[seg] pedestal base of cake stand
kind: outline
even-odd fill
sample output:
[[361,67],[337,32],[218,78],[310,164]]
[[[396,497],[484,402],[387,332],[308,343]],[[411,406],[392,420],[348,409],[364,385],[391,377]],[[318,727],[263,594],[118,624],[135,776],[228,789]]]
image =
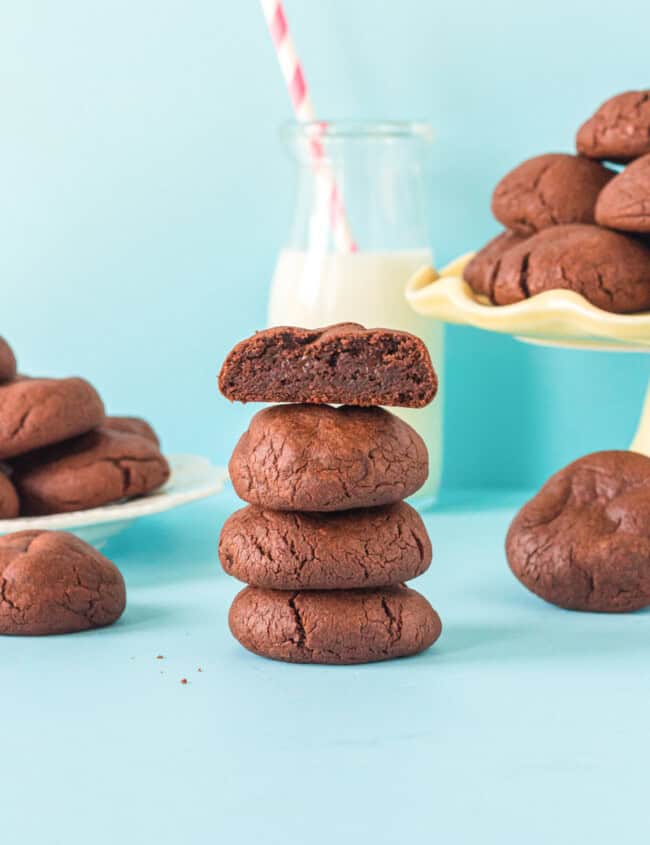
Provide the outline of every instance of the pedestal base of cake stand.
[[650,385],[646,394],[645,401],[640,420],[635,436],[629,450],[650,456]]

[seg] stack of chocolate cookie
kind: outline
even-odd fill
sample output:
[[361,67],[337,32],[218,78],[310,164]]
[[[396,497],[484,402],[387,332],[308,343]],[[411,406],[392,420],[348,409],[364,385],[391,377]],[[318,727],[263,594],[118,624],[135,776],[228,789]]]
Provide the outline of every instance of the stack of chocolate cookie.
[[228,399],[245,402],[284,402],[258,412],[236,447],[229,466],[233,488],[249,505],[228,518],[220,537],[219,554],[224,570],[249,585],[235,598],[229,617],[231,631],[243,646],[259,655],[290,662],[341,664],[363,663],[414,654],[427,648],[440,636],[440,619],[424,597],[403,585],[426,570],[431,560],[431,544],[419,514],[403,500],[418,490],[428,477],[428,455],[423,441],[410,426],[380,406],[423,407],[433,399],[438,384],[424,343],[410,334],[380,329],[368,330],[356,324],[342,324],[318,330],[279,328],[262,331],[237,345],[226,359],[219,377],[220,390]]
[[[598,308],[615,313],[632,313],[650,310],[650,169],[650,90],[625,92],[606,101],[578,131],[576,142],[578,155],[548,154],[529,159],[506,175],[496,187],[492,199],[492,213],[507,229],[481,250],[465,268],[464,279],[476,293],[497,305],[511,304],[551,289],[567,289],[577,292]],[[632,164],[619,173],[603,165],[607,161]]]
[[169,467],[160,450],[157,436],[145,421],[129,417],[106,417],[103,401],[91,384],[80,378],[30,378],[17,374],[16,359],[9,345],[0,337],[0,519],[83,510],[144,494],[161,486],[169,478]]

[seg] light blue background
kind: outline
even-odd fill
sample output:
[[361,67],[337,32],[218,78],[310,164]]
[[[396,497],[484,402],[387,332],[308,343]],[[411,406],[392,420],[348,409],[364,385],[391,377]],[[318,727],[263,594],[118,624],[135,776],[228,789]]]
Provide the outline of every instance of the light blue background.
[[241,585],[217,572],[214,555],[219,524],[237,502],[230,493],[218,500],[140,522],[109,545],[108,553],[121,565],[128,583],[129,603],[124,618],[110,628],[73,636],[0,639],[4,763],[1,778],[3,843],[36,845],[429,845],[629,845],[648,841],[647,761],[650,750],[650,613],[603,615],[566,612],[541,602],[511,577],[502,555],[503,537],[513,514],[512,502],[476,497],[425,516],[435,549],[434,565],[416,584],[440,612],[444,633],[432,649],[413,659],[350,667],[297,666],[263,660],[243,650],[226,632],[227,608]]
[[[125,616],[111,628],[82,635],[44,639],[0,638],[3,740],[2,841],[59,845],[137,843],[330,845],[335,842],[531,845],[646,841],[650,614],[603,616],[562,612],[526,592],[508,572],[503,553],[504,532],[526,492],[478,495],[455,491],[426,520],[435,550],[434,564],[418,583],[443,617],[444,633],[435,648],[413,660],[358,667],[298,667],[264,661],[243,651],[226,632],[226,611],[239,585],[219,572],[215,557],[219,526],[237,504],[233,494],[138,523],[106,548],[125,573],[129,599]],[[214,378],[226,349],[264,322],[266,288],[290,213],[289,168],[274,131],[291,113],[257,4],[243,0],[53,0],[0,2],[0,331],[15,342],[25,372],[82,373],[98,384],[114,412],[140,412],[155,421],[169,450],[194,450],[225,461],[250,412],[218,399]],[[531,153],[570,149],[575,126],[609,93],[648,83],[649,4],[633,0],[604,14],[592,0],[550,0],[546,3],[335,0],[288,0],[287,7],[322,116],[429,118],[438,129],[432,203],[435,245],[441,262],[483,241],[497,230],[487,211],[491,187],[507,169]],[[591,449],[629,443],[648,373],[641,356],[592,355],[528,348],[506,339],[456,328],[448,332],[446,485],[531,488],[566,460]]]
[[[0,330],[15,343],[25,372],[84,375],[97,383],[114,412],[141,412],[156,421],[170,450],[195,450],[224,461],[251,411],[229,406],[215,395],[215,374],[228,347],[264,323],[267,288],[278,248],[287,232],[291,203],[291,166],[277,140],[276,127],[292,115],[257,2],[210,0],[49,0],[3,0],[0,31],[0,173],[0,275],[3,296]],[[498,229],[488,210],[491,188],[505,171],[530,154],[572,148],[574,129],[604,97],[619,90],[648,84],[647,39],[650,11],[644,0],[629,0],[621,15],[602,15],[590,0],[557,0],[535,5],[508,1],[431,3],[420,0],[329,0],[325,2],[288,2],[287,9],[319,112],[323,117],[428,118],[438,130],[432,191],[433,241],[440,262],[481,244]],[[627,446],[634,431],[648,368],[641,356],[615,356],[534,349],[466,328],[448,331],[446,481],[449,486],[534,486],[565,461],[594,448]]]

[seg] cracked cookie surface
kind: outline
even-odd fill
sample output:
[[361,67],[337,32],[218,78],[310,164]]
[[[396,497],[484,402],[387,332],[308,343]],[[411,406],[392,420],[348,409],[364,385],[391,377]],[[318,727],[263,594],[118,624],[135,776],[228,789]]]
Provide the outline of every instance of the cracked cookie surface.
[[593,223],[595,206],[600,191],[615,176],[614,172],[591,160],[565,154],[546,154],[527,160],[507,174],[497,185],[492,196],[492,210],[496,218],[509,229],[521,235],[531,235],[552,226],[576,223]]
[[156,446],[160,447],[160,441],[153,427],[144,419],[137,417],[115,416],[107,416],[103,422],[102,427],[110,429],[139,435],[152,441]]
[[19,502],[17,493],[15,488],[9,477],[0,469],[0,519],[10,519],[19,516]]
[[285,590],[314,589],[318,590],[364,588],[398,584],[419,576],[430,566],[432,554],[431,544],[425,527],[417,511],[405,502],[394,505],[326,514],[314,514],[274,511],[248,506],[231,515],[223,527],[219,545],[219,555],[224,571],[253,586]]
[[16,359],[12,349],[5,339],[0,336],[0,382],[10,381],[16,377],[17,369]]
[[258,412],[236,446],[229,464],[230,477],[236,494],[248,503],[271,509],[298,511],[335,511],[389,504],[410,496],[424,484],[428,475],[428,455],[424,442],[408,424],[382,408],[333,407],[325,405],[277,405]]
[[369,590],[283,591],[247,587],[236,596],[229,613],[229,623],[232,634],[247,649],[261,656],[293,663],[314,663],[338,665],[373,662],[417,654],[430,647],[441,634],[441,623],[437,613],[422,595],[404,585]]
[[593,159],[627,162],[650,152],[650,90],[624,92],[611,98],[601,105],[594,115],[583,124],[577,133],[576,144],[579,153]]
[[101,398],[90,384],[81,378],[49,379],[23,377],[0,385],[0,459],[10,458],[87,432],[101,424],[105,413]]
[[598,224],[623,231],[641,233],[650,233],[650,153],[630,164],[609,183],[600,194],[596,208],[596,217]]
[[502,258],[494,278],[493,301],[499,305],[511,304],[551,289],[563,289],[575,291],[599,308],[615,313],[634,313],[650,309],[650,250],[634,238],[596,226],[578,224],[553,227],[537,234],[507,251]]
[[637,453],[621,451],[597,452],[579,459],[556,473],[519,512],[511,525],[506,542],[507,557],[513,573],[528,589],[547,601],[567,609],[607,612],[634,611],[650,605],[650,458]]
[[219,376],[220,391],[231,401],[254,402],[291,402],[369,406],[423,407],[433,399],[437,390],[437,379],[426,347],[420,339],[410,333],[381,328],[367,329],[357,323],[342,323],[314,330],[292,327],[275,327],[261,331],[237,344],[226,358]]
[[154,442],[139,435],[103,427],[80,437],[26,455],[13,462],[13,481],[17,489],[21,503],[21,512],[26,515],[41,515],[74,511],[97,507],[150,492],[164,484],[169,477],[169,465]]
[[115,565],[92,547],[73,535],[65,532],[45,531],[22,531],[0,537],[0,635],[43,635],[72,633],[111,624],[122,615],[126,603],[126,592],[123,577]]
[[493,300],[493,291],[494,283],[503,256],[509,249],[522,243],[526,240],[526,236],[520,235],[511,231],[504,231],[479,250],[465,268],[463,272],[463,278],[477,294],[485,296],[491,301]]

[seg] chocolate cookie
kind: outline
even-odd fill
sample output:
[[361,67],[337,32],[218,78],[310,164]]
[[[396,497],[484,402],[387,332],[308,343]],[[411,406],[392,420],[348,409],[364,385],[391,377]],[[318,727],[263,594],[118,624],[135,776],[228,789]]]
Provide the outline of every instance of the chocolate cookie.
[[419,514],[404,501],[394,505],[328,514],[313,514],[265,510],[250,506],[235,512],[224,524],[219,545],[219,555],[224,571],[246,583],[260,587],[285,590],[313,589],[317,590],[377,587],[398,584],[416,577],[429,567],[432,555],[430,540]]
[[410,426],[386,410],[379,408],[332,407],[325,405],[280,405],[267,408],[256,414],[235,449],[229,464],[230,477],[236,493],[247,502],[269,509],[311,511],[335,511],[393,503],[409,496],[420,488],[428,476],[428,454],[422,439]]
[[371,590],[299,591],[295,592],[246,587],[235,599],[229,613],[230,631],[244,647],[261,656],[293,663],[352,664],[371,662],[417,654],[431,646],[441,634],[441,624],[438,615],[422,595],[402,585]]
[[537,495],[522,508],[511,525],[506,542],[507,556],[513,573],[530,590],[547,601],[568,609],[609,612],[633,611],[650,605],[650,458],[637,453],[621,451],[607,451],[595,453],[579,459],[558,472],[545,484]]
[[419,338],[409,333],[385,329],[366,329],[357,323],[342,323],[317,330],[288,327],[271,328],[257,333],[236,345],[226,358],[219,376],[219,389],[228,399],[246,402],[293,402],[323,404],[329,403],[362,406],[383,406],[424,407],[434,398],[437,388],[437,380],[426,346]]
[[596,207],[596,219],[601,225],[625,231],[640,233],[650,233],[650,153],[633,162],[610,182],[600,194]]
[[584,123],[577,133],[577,149],[579,153],[593,159],[627,162],[650,152],[650,90],[626,92],[615,96],[604,103],[589,120]]
[[20,496],[22,513],[26,515],[40,515],[89,509],[151,492],[166,482],[170,473],[168,463],[155,444],[148,439],[138,435],[102,427],[83,436],[32,453],[16,460],[13,464],[13,480]]
[[156,446],[160,446],[160,442],[158,437],[151,425],[142,418],[121,416],[107,416],[103,422],[102,427],[110,429],[139,435],[153,442]]
[[498,306],[514,303],[551,289],[573,290],[601,309],[616,313],[633,313],[650,309],[650,250],[633,238],[595,226],[579,225],[556,226],[539,233],[504,253],[494,278],[493,299]]
[[80,378],[55,379],[31,378],[21,378],[0,385],[0,459],[10,458],[41,447],[67,439],[91,430],[101,424],[104,418],[104,406],[95,389],[86,381]]
[[0,519],[11,519],[19,516],[19,500],[14,486],[8,476],[0,469]]
[[0,382],[10,381],[16,377],[17,369],[16,359],[12,350],[8,343],[0,336]]
[[0,537],[0,635],[44,635],[71,633],[110,625],[122,615],[126,602],[125,581],[116,566],[92,547],[69,533],[52,531],[23,531]]
[[492,210],[496,218],[508,228],[522,235],[530,235],[554,225],[577,223],[593,223],[595,206],[600,191],[615,174],[600,164],[587,159],[565,154],[546,154],[527,160],[505,176],[495,188],[492,199]]
[[475,255],[465,268],[463,278],[477,294],[482,295],[492,300],[494,280],[499,270],[501,259],[508,250],[526,240],[526,237],[511,231],[505,231],[492,240]]

